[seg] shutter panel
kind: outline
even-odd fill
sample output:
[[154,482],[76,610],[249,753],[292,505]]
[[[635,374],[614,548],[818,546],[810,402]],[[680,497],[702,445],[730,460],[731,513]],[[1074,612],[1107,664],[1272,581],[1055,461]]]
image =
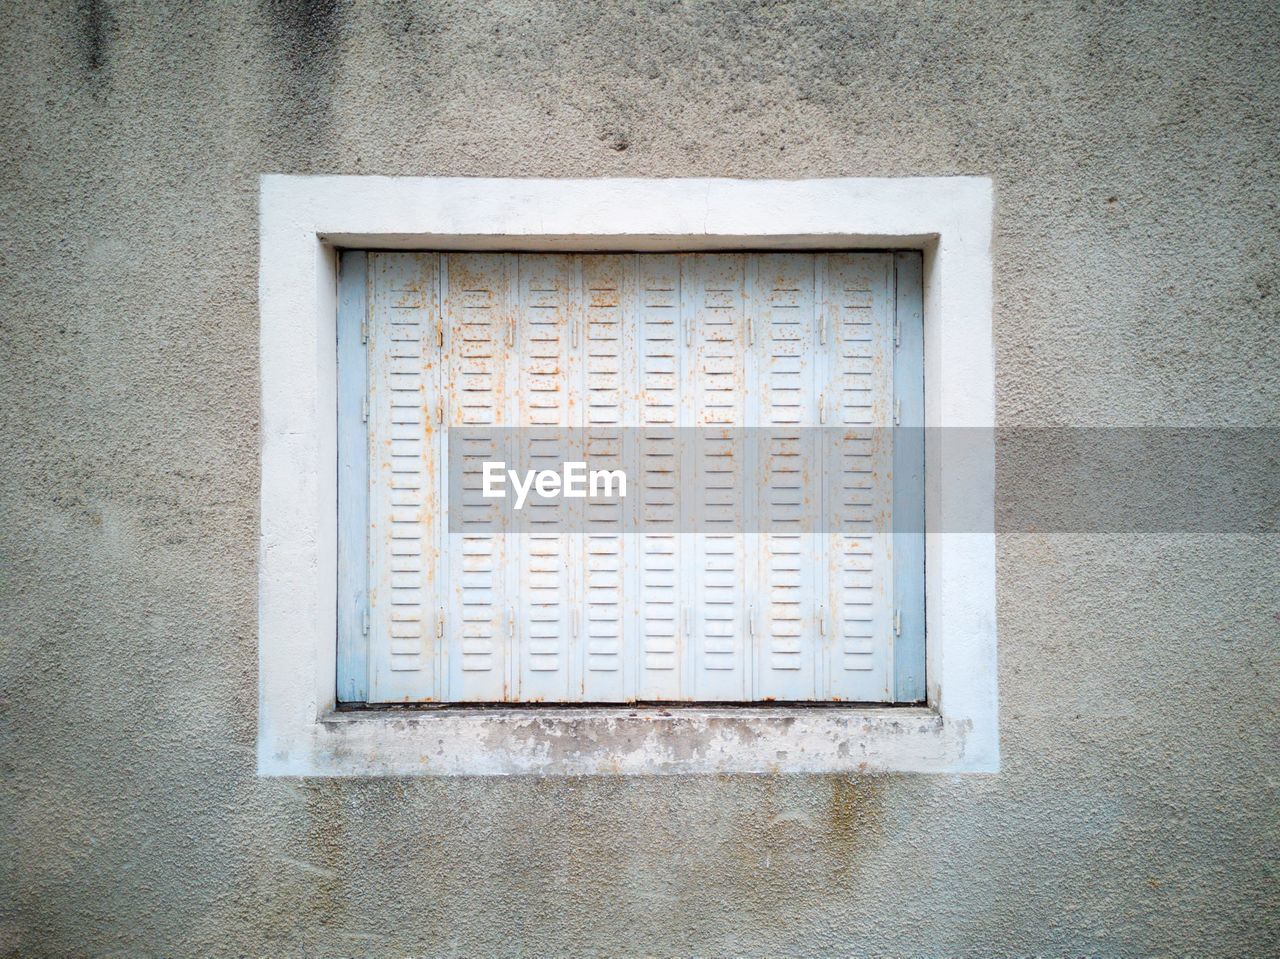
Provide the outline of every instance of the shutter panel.
[[[448,588],[443,600],[448,616],[449,701],[503,701],[512,689],[508,652],[510,637],[507,537],[496,535],[502,514],[496,502],[481,497],[481,471],[484,461],[511,461],[503,442],[481,432],[454,434],[464,448],[452,451],[451,458],[463,465],[462,503],[449,505],[458,512],[448,535]],[[502,427],[508,425],[508,369],[514,337],[516,268],[514,256],[486,254],[450,254],[443,257],[442,299],[448,369],[447,422],[450,427]]]
[[752,445],[761,459],[757,467],[758,512],[764,533],[751,537],[758,560],[760,627],[755,646],[755,699],[808,700],[816,694],[817,649],[820,645],[817,574],[822,565],[820,535],[814,532],[819,504],[804,501],[805,491],[813,488],[820,449],[813,428],[820,426],[817,368],[826,346],[820,341],[814,295],[815,256],[784,254],[755,257],[756,274],[752,300],[756,331],[755,351],[759,402],[754,421],[761,427],[762,442]]
[[368,254],[359,250],[340,253],[339,263],[337,320],[338,534],[337,700],[348,704],[369,701],[369,619],[368,589],[371,566],[369,547],[370,501],[369,456],[373,433],[369,425],[368,406],[370,398],[367,336],[371,317],[369,298]]
[[744,530],[746,493],[740,428],[747,424],[747,326],[744,308],[746,256],[735,254],[697,254],[684,257],[682,275],[686,343],[692,367],[689,377],[690,425],[698,428],[692,440],[692,468],[683,472],[693,485],[684,489],[687,500],[696,504],[703,530],[692,536],[694,633],[693,698],[703,700],[740,700],[749,694],[746,634],[750,627],[746,606],[751,587]]
[[[582,424],[586,429],[585,459],[589,469],[621,470],[632,458],[624,447],[635,440],[634,427],[638,426],[635,397],[636,371],[634,337],[637,256],[585,256],[580,259],[584,319],[582,396]],[[582,669],[578,697],[589,702],[619,702],[635,697],[637,618],[630,608],[636,584],[629,564],[637,548],[637,536],[626,532],[629,498],[615,497],[582,501],[588,533],[580,539],[584,616]]]
[[891,540],[887,522],[892,507],[891,472],[893,287],[892,256],[887,254],[830,254],[827,259],[824,316],[832,335],[827,386],[831,449],[829,453],[826,497],[829,514],[826,552],[829,562],[826,666],[828,699],[851,701],[883,701],[890,698],[888,664],[891,650],[893,595]]
[[638,554],[636,619],[640,665],[637,698],[644,700],[681,699],[686,671],[682,648],[685,575],[679,565],[687,535],[681,533],[675,482],[679,461],[677,442],[680,414],[681,385],[684,381],[681,312],[680,258],[672,254],[638,257],[637,347],[638,383],[637,410],[642,448],[638,453],[639,474],[633,507],[639,514]]
[[924,397],[922,256],[918,251],[894,254],[894,307],[895,311],[893,355],[894,425],[901,428],[895,431],[893,449],[893,527],[892,546],[894,605],[897,615],[894,624],[892,673],[894,702],[916,702],[925,701],[925,630],[924,573],[925,563],[924,508]]
[[[527,470],[560,472],[564,463],[581,457],[569,444],[573,399],[570,394],[570,342],[571,312],[578,293],[575,258],[562,255],[519,256],[519,296],[515,342],[510,354],[515,386],[512,426],[534,428],[515,431],[514,467],[523,474]],[[513,606],[515,651],[519,665],[519,680],[515,696],[520,701],[577,700],[577,691],[570,692],[570,666],[573,660],[572,638],[580,621],[576,592],[569,579],[578,577],[580,565],[570,551],[579,538],[565,533],[574,501],[559,497],[541,498],[531,491],[520,516],[521,531],[509,544],[519,556]]]
[[385,702],[437,699],[434,634],[435,614],[432,589],[438,580],[440,509],[435,477],[439,474],[439,432],[429,414],[439,394],[438,355],[434,337],[438,326],[437,259],[409,254],[382,253],[369,257],[369,276],[373,321],[369,328],[370,507],[370,699]]

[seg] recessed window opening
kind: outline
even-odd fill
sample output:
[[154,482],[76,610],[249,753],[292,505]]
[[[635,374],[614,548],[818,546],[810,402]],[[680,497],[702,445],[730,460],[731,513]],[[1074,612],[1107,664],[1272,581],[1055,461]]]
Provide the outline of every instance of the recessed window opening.
[[338,322],[338,702],[347,704],[918,703],[925,699],[923,353],[921,255],[917,252],[505,253],[344,251],[340,256]]

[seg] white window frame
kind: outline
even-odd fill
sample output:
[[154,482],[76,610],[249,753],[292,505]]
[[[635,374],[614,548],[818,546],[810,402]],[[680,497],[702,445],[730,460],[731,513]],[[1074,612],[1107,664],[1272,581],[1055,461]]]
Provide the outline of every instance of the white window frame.
[[[269,176],[262,177],[260,201],[261,525],[259,556],[259,774],[307,776],[901,771],[906,772],[994,772],[999,766],[996,658],[991,237],[994,194],[989,177],[812,180],[634,179],[576,180]],[[935,429],[926,436],[926,706],[524,707],[336,710],[337,548],[336,249],[513,250],[914,249],[924,251],[925,426],[973,427],[964,443],[944,443]]]

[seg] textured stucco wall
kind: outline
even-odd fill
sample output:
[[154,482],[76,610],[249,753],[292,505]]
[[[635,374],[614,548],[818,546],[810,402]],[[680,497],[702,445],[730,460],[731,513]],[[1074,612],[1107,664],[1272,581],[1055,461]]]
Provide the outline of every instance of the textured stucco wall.
[[1274,537],[1006,535],[998,547],[1003,772],[989,777],[297,781],[254,778],[258,381],[256,282],[257,179],[262,172],[578,176],[991,175],[995,178],[997,398],[1001,423],[1276,423],[1278,407],[1280,13],[1274,3],[889,6],[832,3],[465,4],[5,2],[0,17],[0,311],[0,490],[0,951],[18,955],[419,954],[1280,953],[1276,870],[1279,558]]

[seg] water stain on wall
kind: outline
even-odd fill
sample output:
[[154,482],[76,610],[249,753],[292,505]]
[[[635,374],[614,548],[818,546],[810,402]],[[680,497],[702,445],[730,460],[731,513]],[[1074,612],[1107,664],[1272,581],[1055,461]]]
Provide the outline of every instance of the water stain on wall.
[[103,0],[79,0],[76,9],[77,33],[81,58],[93,78],[98,79],[107,62],[111,37],[114,27],[114,18],[108,4]]

